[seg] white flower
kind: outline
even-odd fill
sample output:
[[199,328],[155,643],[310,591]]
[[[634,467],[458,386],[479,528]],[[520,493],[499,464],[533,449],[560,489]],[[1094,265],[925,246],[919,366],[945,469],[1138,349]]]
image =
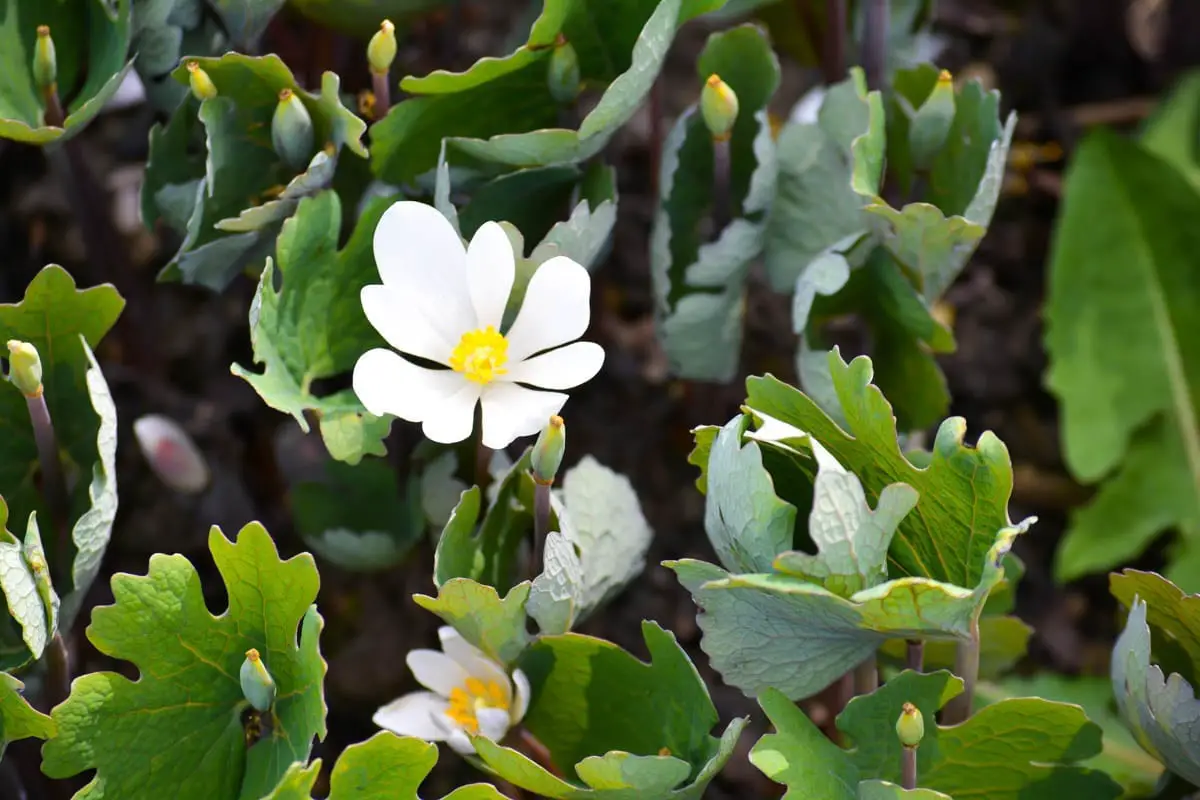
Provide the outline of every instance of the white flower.
[[568,399],[566,393],[529,389],[522,383],[553,390],[569,389],[593,378],[604,361],[603,348],[592,342],[574,342],[585,332],[590,320],[590,276],[581,265],[564,256],[553,257],[538,267],[529,282],[521,308],[511,326],[502,335],[501,322],[515,280],[515,259],[511,243],[500,225],[490,221],[480,227],[466,249],[450,222],[430,205],[402,200],[387,208],[374,233],[374,254],[383,284],[363,287],[360,297],[366,317],[392,347],[405,354],[449,367],[445,369],[426,369],[388,349],[372,349],[359,358],[353,373],[353,389],[368,411],[422,423],[425,436],[439,443],[455,443],[472,435],[476,403],[482,403],[483,444],[494,449],[503,448],[520,436],[535,435]]
[[445,741],[460,754],[475,753],[467,734],[480,735],[499,742],[510,729],[521,721],[528,707],[530,686],[527,678],[519,668],[509,676],[502,667],[466,641],[452,627],[444,626],[438,630],[443,652],[422,649],[411,651],[406,660],[416,679],[430,690],[410,693],[379,709],[372,718],[375,724],[394,733],[434,741]]

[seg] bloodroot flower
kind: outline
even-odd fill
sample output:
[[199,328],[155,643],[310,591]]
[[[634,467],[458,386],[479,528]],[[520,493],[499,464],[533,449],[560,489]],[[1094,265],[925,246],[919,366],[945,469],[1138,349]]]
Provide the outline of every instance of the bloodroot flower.
[[482,403],[482,444],[494,449],[504,448],[517,437],[537,434],[548,418],[560,411],[568,396],[558,391],[539,391],[525,385],[552,390],[570,389],[589,380],[599,371],[604,359],[603,349],[595,343],[574,341],[584,334],[590,319],[590,275],[581,265],[564,256],[556,256],[539,265],[528,284],[523,302],[510,328],[501,332],[502,320],[515,280],[515,255],[503,227],[492,221],[482,225],[466,247],[449,221],[430,205],[402,200],[392,205],[381,218],[374,235],[374,255],[383,284],[363,287],[361,301],[367,319],[397,352],[445,366],[445,370],[423,367],[389,349],[375,348],[360,356],[353,373],[353,388],[368,412],[422,423],[424,434],[433,441],[452,444],[472,435],[476,403]]
[[379,709],[373,717],[374,724],[400,735],[412,736],[430,741],[445,741],[460,754],[471,754],[475,752],[468,735],[480,735],[499,742],[510,729],[521,721],[527,709],[530,696],[530,685],[524,673],[517,669],[510,676],[502,667],[466,641],[452,627],[444,626],[438,630],[443,652],[422,649],[410,651],[406,661],[417,680],[430,690],[410,693]]

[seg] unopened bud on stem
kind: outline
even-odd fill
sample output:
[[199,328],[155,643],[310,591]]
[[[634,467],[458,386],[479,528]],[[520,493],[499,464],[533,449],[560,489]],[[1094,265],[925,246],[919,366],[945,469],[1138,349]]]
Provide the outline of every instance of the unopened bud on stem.
[[902,745],[907,748],[915,748],[919,746],[924,736],[924,726],[923,717],[919,709],[911,703],[904,703],[902,707],[902,713],[896,724],[896,733]]
[[300,170],[307,165],[313,153],[314,145],[314,131],[311,116],[301,99],[291,90],[285,88],[279,92],[279,101],[273,116],[271,132],[274,149],[287,165],[293,169]]
[[55,46],[48,25],[40,25],[37,29],[37,36],[35,44],[32,71],[37,86],[44,92],[49,90],[55,85],[57,76],[57,66]]
[[576,50],[560,32],[550,57],[547,75],[547,84],[551,95],[556,102],[563,104],[574,102],[579,95],[581,78],[579,61]]
[[385,18],[380,26],[380,30],[375,33],[369,42],[367,49],[367,57],[371,71],[378,74],[387,74],[397,54],[397,44],[393,23]]
[[535,480],[544,484],[552,484],[563,459],[566,441],[565,424],[561,416],[556,415],[551,417],[547,425],[540,433],[531,451],[531,464]]
[[707,80],[701,94],[700,109],[703,120],[715,140],[723,141],[729,138],[738,115],[739,105],[737,96],[733,89],[714,73]]
[[276,690],[275,682],[263,663],[259,653],[256,649],[252,648],[246,652],[246,657],[240,671],[240,683],[246,700],[259,712],[265,712],[270,709],[275,698]]
[[36,397],[41,395],[43,390],[42,382],[43,374],[43,369],[39,353],[35,346],[29,343],[17,340],[10,340],[7,344],[9,352],[9,380],[27,397]]
[[189,73],[189,85],[194,96],[201,101],[213,99],[219,93],[207,72],[195,61],[188,61],[186,67]]

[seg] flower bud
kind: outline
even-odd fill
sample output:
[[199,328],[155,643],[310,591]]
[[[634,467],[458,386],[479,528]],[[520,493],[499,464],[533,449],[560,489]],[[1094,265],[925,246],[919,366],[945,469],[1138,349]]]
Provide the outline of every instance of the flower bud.
[[739,105],[737,96],[733,89],[714,73],[707,80],[701,94],[700,109],[704,122],[715,140],[723,141],[729,138],[738,115]]
[[574,102],[580,92],[580,67],[577,52],[560,32],[549,60],[547,75],[548,87],[551,95],[556,102],[563,104]]
[[240,683],[245,698],[258,712],[265,712],[270,709],[275,698],[276,690],[275,683],[262,661],[259,653],[256,649],[252,648],[246,652],[246,657],[240,671]]
[[902,745],[907,748],[916,748],[922,741],[924,734],[924,726],[923,717],[920,711],[915,705],[905,702],[902,707],[902,713],[896,724],[896,733]]
[[196,61],[188,61],[186,67],[189,73],[189,85],[194,96],[201,101],[212,99],[217,96],[218,92],[209,75]]
[[546,427],[540,432],[531,452],[531,460],[532,470],[535,480],[543,484],[552,484],[563,459],[566,441],[565,425],[561,416],[556,415],[551,417]]
[[914,167],[919,170],[928,170],[945,143],[953,124],[956,111],[955,106],[955,95],[952,77],[948,71],[942,69],[933,90],[922,106],[917,110],[910,123],[909,138],[909,147]]
[[386,19],[381,23],[380,30],[375,33],[369,42],[367,49],[367,56],[370,69],[376,74],[387,74],[397,54],[397,45],[393,23]]
[[32,73],[38,88],[44,91],[54,86],[57,75],[57,66],[55,46],[48,25],[40,25],[37,29],[37,35],[34,48],[34,56],[32,64]]
[[9,380],[27,397],[36,397],[41,395],[43,390],[42,381],[43,369],[39,353],[35,346],[29,343],[17,340],[10,340],[7,344],[9,351]]
[[271,131],[273,145],[276,152],[289,167],[295,170],[301,170],[308,164],[314,149],[314,131],[311,116],[301,100],[292,90],[284,88],[279,94],[279,101],[273,116]]
[[185,431],[170,418],[159,414],[150,414],[137,418],[133,424],[133,430],[140,449],[158,479],[175,491],[192,494],[200,492],[208,486],[210,479],[210,470],[202,453]]

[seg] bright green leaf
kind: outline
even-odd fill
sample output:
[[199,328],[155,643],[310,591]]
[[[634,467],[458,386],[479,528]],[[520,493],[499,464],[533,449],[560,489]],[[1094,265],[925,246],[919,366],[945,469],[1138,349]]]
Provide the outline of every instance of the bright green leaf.
[[[1055,568],[1060,579],[1117,565],[1166,529],[1179,529],[1193,548],[1200,542],[1200,317],[1193,312],[1200,302],[1200,274],[1194,266],[1200,235],[1193,227],[1179,224],[1200,212],[1200,196],[1173,167],[1117,134],[1100,131],[1086,138],[1071,161],[1051,262],[1046,343],[1051,363],[1046,382],[1062,403],[1064,456],[1069,469],[1084,482],[1105,481],[1093,502],[1074,516]],[[1188,590],[1200,588],[1194,569],[1170,573]]]
[[[141,675],[136,682],[114,672],[91,673],[74,680],[70,697],[51,713],[60,733],[43,747],[43,771],[52,777],[65,778],[93,768],[97,774],[83,791],[88,798],[124,798],[153,793],[187,799],[260,798],[272,788],[293,762],[307,760],[314,736],[325,737],[325,707],[322,685],[326,666],[317,647],[322,621],[313,604],[320,581],[311,556],[303,554],[282,562],[268,533],[257,523],[250,523],[230,542],[214,527],[208,541],[229,598],[229,608],[218,617],[207,609],[196,569],[182,555],[153,555],[147,576],[115,575],[112,581],[115,604],[94,609],[87,635],[94,646],[107,656],[131,662]],[[249,708],[237,677],[247,649],[258,649],[278,688],[273,723],[263,738],[247,749],[241,715]],[[147,773],[146,764],[153,762],[160,768]]]
[[1185,74],[1171,92],[1162,99],[1158,107],[1147,121],[1140,135],[1140,143],[1147,150],[1172,165],[1195,187],[1200,189],[1200,145],[1197,141],[1196,131],[1200,129],[1200,72],[1192,71]]
[[[251,338],[256,362],[266,365],[263,373],[254,373],[236,364],[232,372],[248,381],[268,405],[291,415],[306,432],[308,428],[305,411],[313,412],[324,422],[327,414],[343,421],[348,414],[361,421],[373,435],[337,436],[323,424],[322,433],[332,454],[354,464],[365,454],[375,452],[387,430],[386,425],[373,426],[374,419],[349,391],[318,398],[310,392],[312,381],[349,372],[359,356],[383,341],[365,318],[359,296],[362,287],[378,279],[371,244],[376,223],[393,199],[383,198],[370,202],[343,250],[337,249],[342,213],[338,195],[330,190],[301,201],[295,216],[285,222],[277,244],[277,264],[267,263],[251,311]],[[276,268],[282,280],[282,289],[276,289]]]
[[32,737],[45,740],[52,738],[56,733],[56,727],[51,717],[41,713],[32,707],[23,696],[24,683],[6,672],[0,672],[0,758],[9,742]]
[[452,578],[439,587],[437,596],[414,595],[415,602],[423,608],[436,614],[453,627],[469,642],[500,663],[511,664],[528,646],[530,638],[526,630],[526,605],[530,590],[530,582],[523,582],[517,585],[502,599],[494,587],[465,578]]
[[35,515],[28,517],[24,542],[8,530],[8,506],[0,496],[0,589],[12,619],[19,626],[21,642],[9,642],[6,636],[0,639],[0,664],[7,668],[16,668],[31,660],[40,659],[50,639],[56,632],[59,600],[50,582]]

